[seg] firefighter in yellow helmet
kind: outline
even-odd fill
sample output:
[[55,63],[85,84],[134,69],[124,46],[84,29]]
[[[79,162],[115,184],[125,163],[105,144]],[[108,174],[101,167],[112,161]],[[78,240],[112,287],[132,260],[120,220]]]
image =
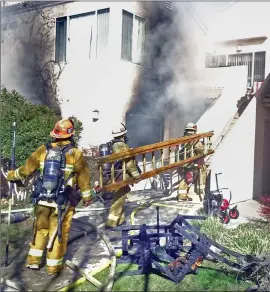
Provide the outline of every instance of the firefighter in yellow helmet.
[[[124,208],[125,201],[131,189],[128,185],[117,190],[114,194],[111,207],[109,211],[109,215],[106,224],[106,229],[111,229],[117,226],[121,225],[125,223],[125,219]],[[128,139],[126,135],[127,131],[125,125],[121,123],[120,125],[115,128],[112,132],[113,140],[111,141],[112,153],[117,153],[126,151],[130,149],[127,143]],[[140,175],[137,165],[134,163],[133,159],[126,159],[126,168],[127,178],[139,179]],[[121,171],[121,163],[117,162],[116,161],[115,168],[117,172]],[[124,177],[122,175],[118,176],[118,180],[120,180]]]
[[[205,185],[205,166],[204,161],[205,160],[201,159],[193,164],[187,164],[183,166],[180,172],[182,179],[179,185],[178,192],[178,201],[193,201],[188,195],[190,187],[194,182],[195,186],[195,190],[198,195],[204,193]],[[188,123],[186,127],[184,132],[184,136],[193,135],[197,133],[197,126],[193,123]],[[204,153],[204,147],[201,141],[200,141],[194,145],[194,154],[199,155]],[[185,144],[187,159],[190,156],[191,144]],[[181,152],[183,153],[184,149],[182,147]],[[192,181],[194,177],[195,181]]]
[[[33,239],[31,243],[27,258],[26,267],[32,269],[39,269],[42,257],[47,241],[58,226],[59,215],[70,201],[71,204],[62,223],[59,228],[59,237],[55,239],[51,250],[47,250],[47,270],[48,274],[55,274],[61,272],[63,268],[63,258],[66,252],[69,232],[75,207],[82,198],[85,207],[91,203],[94,193],[90,185],[90,171],[84,159],[81,151],[76,148],[72,138],[75,132],[74,127],[74,122],[70,119],[63,119],[56,123],[54,128],[49,135],[54,138],[53,142],[41,146],[26,160],[25,164],[14,171],[13,170],[8,173],[7,179],[11,181],[23,180],[37,169],[40,173],[40,177],[36,180],[35,189],[32,195],[32,199],[35,206],[36,216]],[[80,190],[81,195],[75,190]]]

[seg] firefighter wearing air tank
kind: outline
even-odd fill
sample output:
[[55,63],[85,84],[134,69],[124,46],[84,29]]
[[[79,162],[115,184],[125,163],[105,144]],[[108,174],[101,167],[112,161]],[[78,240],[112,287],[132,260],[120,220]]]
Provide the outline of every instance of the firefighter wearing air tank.
[[[192,201],[192,198],[188,196],[190,186],[194,183],[195,190],[197,194],[203,195],[205,190],[206,170],[204,162],[205,160],[201,159],[193,164],[187,164],[183,166],[180,172],[182,179],[179,185],[178,192],[178,201]],[[184,132],[184,136],[193,135],[197,133],[197,126],[193,123],[188,123],[186,127]],[[203,143],[200,141],[194,145],[194,155],[200,155],[204,153],[204,148]],[[186,157],[189,158],[191,149],[191,144],[186,144]],[[180,149],[183,156],[184,149],[184,148]]]
[[[125,201],[131,189],[128,185],[119,189],[114,193],[111,207],[109,211],[109,215],[106,224],[106,228],[110,229],[111,228],[124,224],[125,220],[124,207]],[[124,124],[120,124],[117,128],[113,129],[112,133],[113,139],[110,143],[111,145],[112,153],[117,153],[126,151],[130,149],[127,143],[128,139],[126,135],[127,130]],[[139,179],[140,175],[137,165],[134,163],[133,159],[126,159],[125,164],[126,162],[126,168],[127,178]],[[121,167],[121,163],[116,162],[115,167],[117,173],[122,173]],[[118,179],[122,179],[123,177],[116,174],[118,177]]]
[[[39,170],[41,176],[36,180],[32,198],[36,212],[35,216],[34,233],[27,258],[26,267],[32,269],[39,269],[44,250],[45,250],[48,238],[50,239],[55,231],[58,230],[58,235],[54,241],[51,249],[47,249],[47,259],[46,264],[48,274],[55,274],[61,272],[64,266],[63,259],[66,252],[69,232],[75,207],[82,198],[85,207],[91,203],[94,192],[90,185],[90,171],[84,159],[81,151],[76,148],[72,137],[75,133],[73,120],[69,119],[65,120],[64,119],[56,123],[56,124],[50,135],[54,139],[53,142],[41,146],[27,159],[25,164],[14,171],[8,172],[8,180],[13,181],[23,180],[28,176],[32,174],[35,170]],[[61,224],[60,216],[66,208],[67,212]],[[80,194],[76,191],[80,189]]]

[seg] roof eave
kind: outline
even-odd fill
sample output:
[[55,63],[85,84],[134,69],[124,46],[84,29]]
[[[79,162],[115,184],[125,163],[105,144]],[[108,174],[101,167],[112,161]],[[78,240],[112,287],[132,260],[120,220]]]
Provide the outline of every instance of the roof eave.
[[6,6],[7,7],[2,7],[1,11],[3,15],[16,14],[24,12],[33,10],[37,8],[43,8],[53,6],[70,3],[76,1],[26,1],[12,5]]
[[266,36],[255,36],[257,37],[240,38],[235,39],[231,39],[214,42],[214,45],[225,45],[229,46],[232,45],[236,45],[240,44],[245,45],[247,43],[255,43],[257,44],[262,43],[269,38]]

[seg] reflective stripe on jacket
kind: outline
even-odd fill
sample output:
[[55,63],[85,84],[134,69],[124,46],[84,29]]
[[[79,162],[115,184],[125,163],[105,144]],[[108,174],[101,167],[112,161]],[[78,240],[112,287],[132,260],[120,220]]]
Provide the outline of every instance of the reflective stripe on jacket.
[[[67,184],[73,186],[77,184],[82,194],[82,199],[85,201],[91,199],[90,171],[81,151],[75,147],[66,153],[66,166],[64,172],[65,180],[73,171],[76,175],[68,181]],[[10,171],[7,178],[9,180],[21,180],[32,174],[35,170],[39,170],[42,176],[44,167],[44,161],[46,157],[46,149],[45,145],[41,145],[35,152],[34,151],[26,161],[25,164],[14,171]],[[64,146],[70,144],[70,141],[60,141],[62,142],[52,143],[52,147],[60,146]]]

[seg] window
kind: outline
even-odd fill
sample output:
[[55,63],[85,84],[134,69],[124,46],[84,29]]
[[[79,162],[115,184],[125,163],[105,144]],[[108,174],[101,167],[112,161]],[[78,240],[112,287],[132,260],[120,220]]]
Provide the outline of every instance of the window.
[[265,78],[265,64],[266,52],[256,52],[254,56],[254,82],[263,82]]
[[144,47],[145,35],[145,20],[128,12],[123,9],[122,16],[122,42],[121,59],[139,64],[143,62]]
[[226,62],[226,55],[220,55],[212,56],[211,54],[207,54],[205,60],[205,68],[215,68],[225,66],[241,66],[245,65],[248,67],[248,71],[247,82],[249,86],[252,86],[254,82],[263,82],[265,78],[265,65],[266,51],[261,51],[263,52],[231,54],[229,54]]
[[222,67],[226,66],[226,55],[217,55],[207,54],[206,58],[205,59],[205,67],[208,68],[213,68]]
[[81,62],[98,57],[102,57],[106,54],[108,46],[109,26],[109,15],[110,9],[108,8],[92,12],[88,12],[82,14],[59,18],[56,21],[56,40],[55,59],[56,63],[69,61],[70,62]]
[[98,10],[97,15],[97,40],[96,51],[97,57],[103,56],[107,51],[108,45],[109,25],[109,9],[101,9],[103,10]]
[[79,15],[70,17],[69,41],[68,56],[68,60],[71,62],[83,61],[87,59],[91,59],[93,56],[93,28],[95,17],[95,12],[87,14]]
[[55,55],[55,62],[59,63],[64,62],[66,62],[66,41],[67,23],[67,18],[65,17],[63,18],[58,18],[56,21],[56,36]]

